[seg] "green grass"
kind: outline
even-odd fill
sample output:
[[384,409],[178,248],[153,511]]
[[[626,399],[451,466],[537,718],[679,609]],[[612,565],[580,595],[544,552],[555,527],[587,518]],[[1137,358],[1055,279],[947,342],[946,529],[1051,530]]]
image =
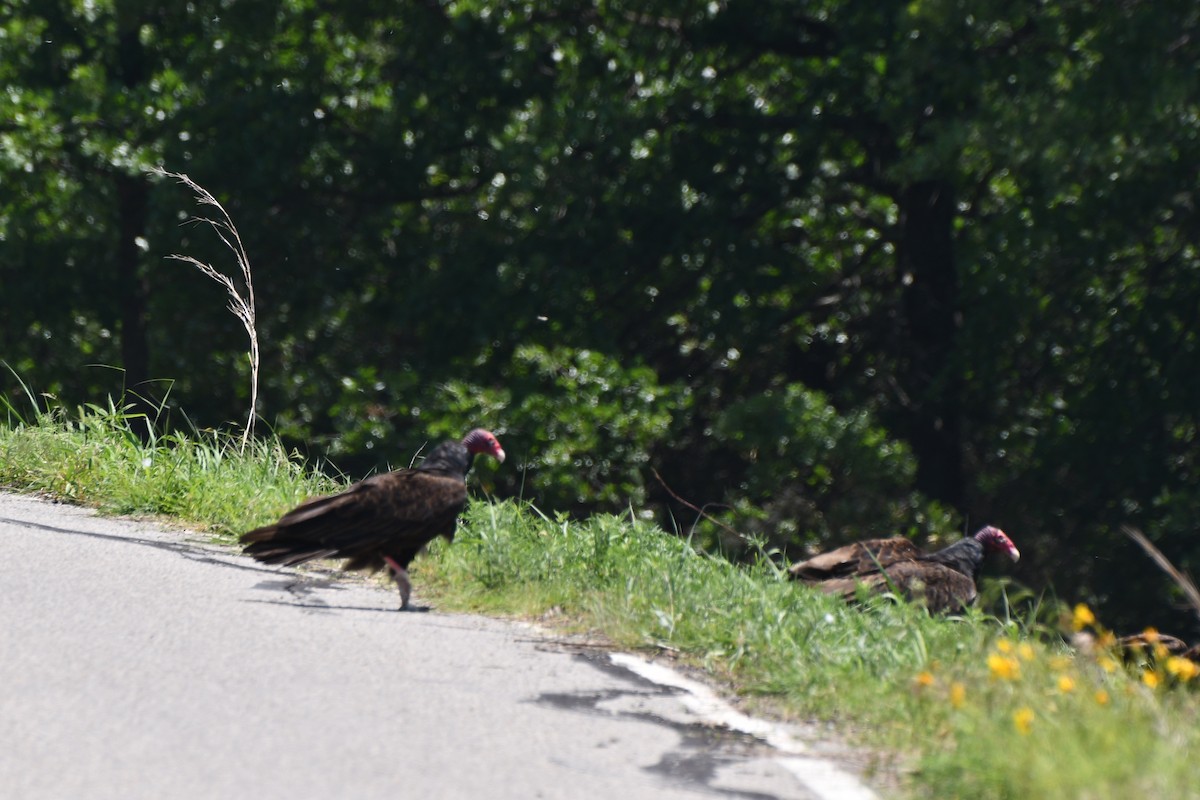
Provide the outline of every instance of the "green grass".
[[215,432],[186,436],[171,433],[143,444],[132,430],[139,418],[111,404],[106,407],[88,406],[68,415],[63,409],[35,414],[29,423],[9,405],[7,428],[0,423],[0,485],[25,491],[41,492],[114,514],[161,515],[227,537],[246,528],[248,522],[261,523],[273,518],[274,511],[294,505],[307,496],[338,489],[336,483],[303,465],[293,454],[288,454],[277,441],[251,441],[243,451],[239,438]]
[[[1000,620],[975,611],[959,619],[930,618],[921,608],[877,598],[858,609],[785,581],[769,562],[744,568],[698,552],[686,541],[637,519],[603,516],[572,522],[516,502],[471,502],[454,545],[437,544],[413,568],[417,589],[443,608],[547,619],[567,629],[600,635],[623,647],[672,653],[737,692],[754,711],[782,718],[832,720],[844,736],[874,753],[881,780],[916,798],[1121,798],[1136,796],[1195,797],[1200,791],[1200,761],[1189,756],[1200,744],[1196,697],[1165,657],[1128,669],[1105,657],[1075,655],[1054,629],[1027,619]],[[121,409],[92,407],[72,414],[41,414],[26,424],[9,408],[10,426],[0,426],[0,484],[21,490],[45,492],[112,512],[165,515],[225,537],[273,518],[303,497],[335,488],[274,442],[254,443],[243,453],[236,439],[210,433],[139,442]]]

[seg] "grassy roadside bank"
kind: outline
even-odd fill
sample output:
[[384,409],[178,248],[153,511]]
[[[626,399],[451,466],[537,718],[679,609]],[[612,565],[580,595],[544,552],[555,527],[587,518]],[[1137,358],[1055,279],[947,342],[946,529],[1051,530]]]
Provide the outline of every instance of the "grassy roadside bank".
[[[879,600],[860,610],[783,581],[769,564],[746,569],[696,552],[687,542],[642,522],[606,515],[573,522],[517,503],[474,501],[453,546],[438,545],[414,566],[414,582],[443,608],[535,617],[551,612],[563,625],[597,632],[626,648],[667,648],[731,686],[763,714],[834,721],[852,740],[890,754],[904,767],[904,792],[918,798],[1116,798],[1148,793],[1190,798],[1200,794],[1200,763],[1189,755],[1200,742],[1194,676],[1165,656],[1126,668],[1107,655],[1082,656],[1065,649],[1057,632],[1023,620],[999,620],[974,612],[961,619],[933,619],[918,608]],[[143,446],[117,409],[96,407],[0,426],[0,485],[23,491],[38,491],[119,514],[160,514],[224,537],[269,520],[304,497],[336,488],[272,442],[252,443],[243,454],[237,440],[219,436],[167,437]],[[1080,627],[1097,627],[1080,608],[1072,621]]]

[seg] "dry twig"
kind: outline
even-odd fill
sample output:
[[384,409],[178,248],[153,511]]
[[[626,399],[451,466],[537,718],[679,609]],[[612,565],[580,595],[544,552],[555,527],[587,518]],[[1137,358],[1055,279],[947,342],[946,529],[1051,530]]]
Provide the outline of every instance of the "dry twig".
[[721,528],[739,540],[746,542],[752,541],[749,537],[716,518],[701,508],[679,496],[665,481],[657,471],[651,467],[651,472],[667,493],[678,502]]

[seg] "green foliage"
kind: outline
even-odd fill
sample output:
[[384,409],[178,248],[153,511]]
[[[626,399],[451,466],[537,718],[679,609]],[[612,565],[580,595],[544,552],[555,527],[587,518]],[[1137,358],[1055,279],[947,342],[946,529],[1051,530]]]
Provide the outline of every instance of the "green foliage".
[[653,446],[668,438],[673,417],[686,407],[677,388],[661,386],[653,370],[637,363],[625,363],[596,351],[526,345],[516,348],[504,391],[512,398],[503,409],[502,424],[521,455],[522,480],[534,490],[540,502],[561,510],[630,505],[640,507],[645,499],[646,466]]
[[843,416],[821,394],[796,383],[730,404],[717,421],[714,433],[749,462],[740,494],[763,510],[761,520],[733,524],[740,531],[757,522],[765,533],[775,535],[778,546],[798,540],[820,547],[854,538],[953,531],[954,524],[947,514],[910,491],[916,466],[907,447],[890,437],[865,409]]
[[527,485],[541,502],[566,511],[643,504],[650,448],[669,435],[672,419],[686,407],[678,388],[661,386],[653,370],[638,364],[623,364],[601,352],[523,345],[516,348],[503,371],[504,383],[494,388],[455,378],[439,383],[422,382],[413,370],[386,378],[367,369],[343,381],[344,394],[333,407],[338,426],[328,450],[336,457],[360,449],[384,448],[397,438],[418,443],[458,437],[474,426],[485,425],[500,435],[511,461],[486,479],[490,490],[519,495]]

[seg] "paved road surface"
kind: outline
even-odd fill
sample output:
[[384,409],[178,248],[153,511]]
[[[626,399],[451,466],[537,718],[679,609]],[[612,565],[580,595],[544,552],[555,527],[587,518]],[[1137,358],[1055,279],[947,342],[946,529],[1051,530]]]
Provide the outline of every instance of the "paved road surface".
[[565,646],[534,627],[464,615],[395,612],[396,594],[378,587],[262,566],[196,536],[143,523],[100,518],[83,509],[0,493],[0,797],[8,800],[43,799],[343,798],[525,800],[539,798],[639,800],[685,798],[868,798],[873,796],[851,775],[817,756],[823,748],[800,742],[797,732],[742,717],[697,684],[639,658]]

